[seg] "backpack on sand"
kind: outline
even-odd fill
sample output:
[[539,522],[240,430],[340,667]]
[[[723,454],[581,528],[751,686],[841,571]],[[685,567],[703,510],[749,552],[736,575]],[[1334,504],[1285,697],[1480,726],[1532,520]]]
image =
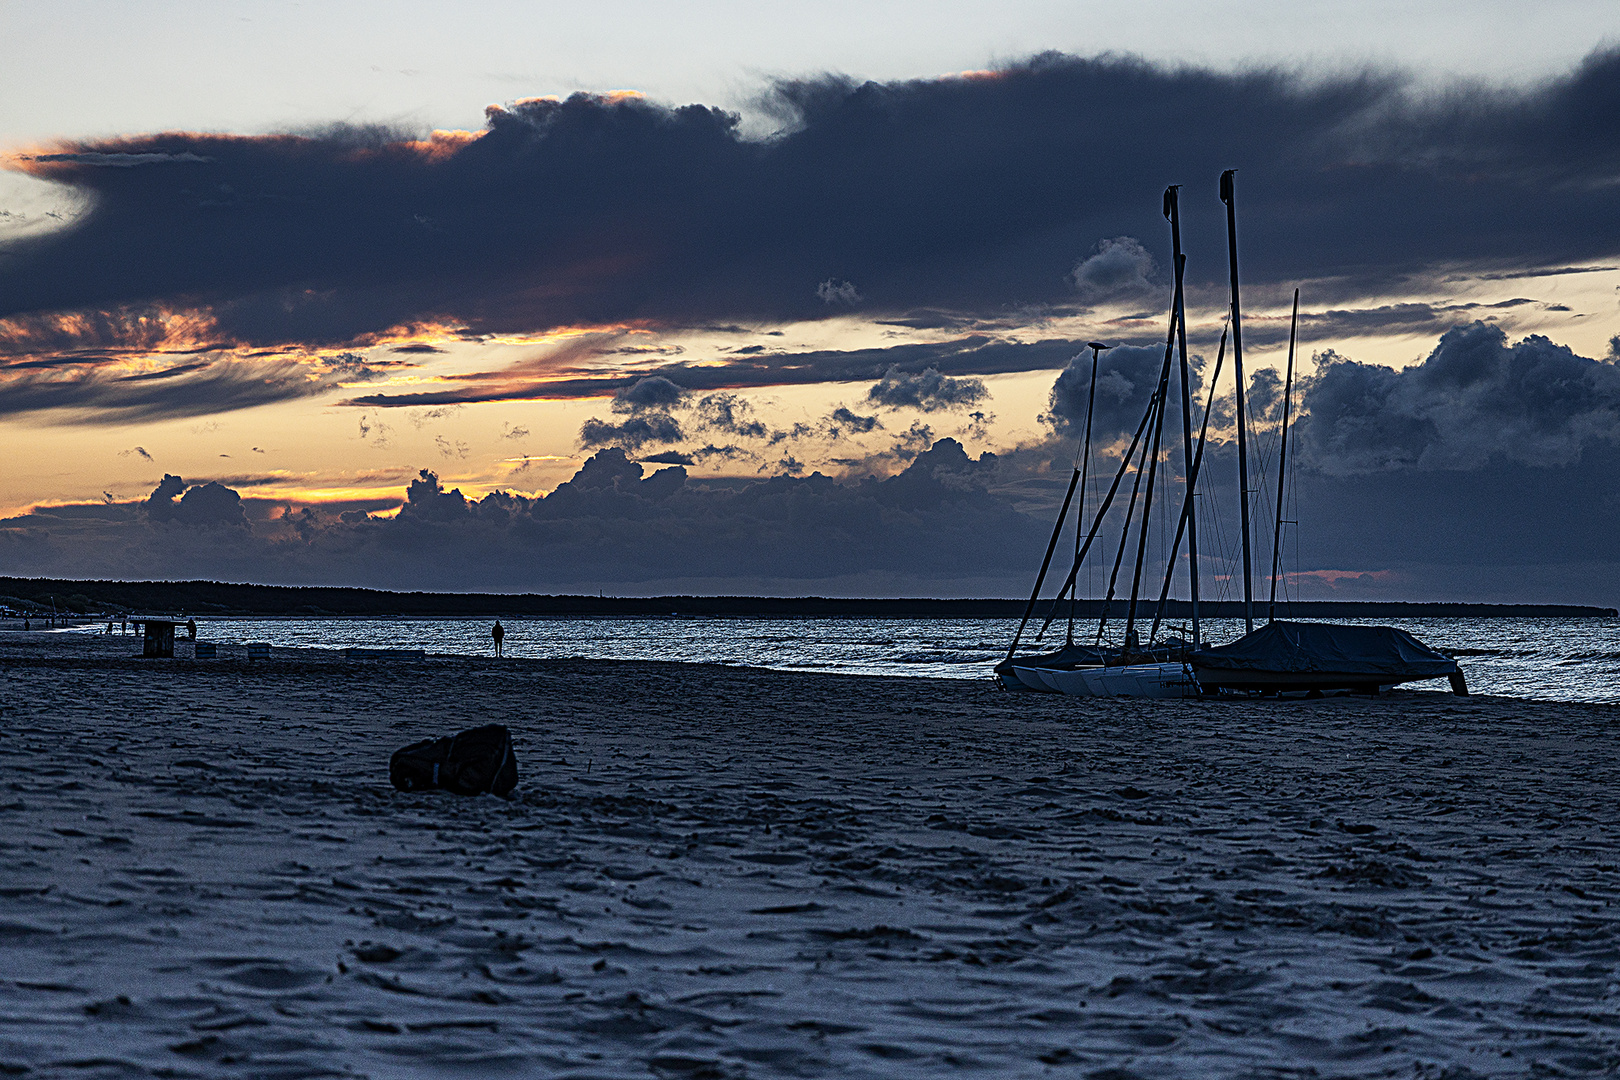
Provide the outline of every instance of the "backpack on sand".
[[503,797],[510,793],[519,781],[510,733],[504,725],[490,724],[451,736],[417,742],[396,751],[390,761],[390,781],[401,791],[440,789],[463,795],[492,794]]

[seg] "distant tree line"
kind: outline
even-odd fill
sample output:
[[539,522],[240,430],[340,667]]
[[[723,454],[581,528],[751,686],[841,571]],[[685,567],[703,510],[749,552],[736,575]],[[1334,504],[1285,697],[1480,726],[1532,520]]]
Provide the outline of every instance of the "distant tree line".
[[[617,616],[621,617],[680,616],[967,618],[1019,617],[1027,601],[1016,599],[851,598],[712,596],[613,597],[580,595],[393,592],[357,588],[272,586],[204,581],[163,582],[86,581],[0,577],[0,605],[22,613],[184,613],[196,615],[499,617]],[[1301,618],[1616,617],[1614,608],[1567,605],[1505,605],[1414,603],[1297,602],[1287,606],[1287,616]],[[1241,618],[1241,605],[1234,602],[1203,602],[1200,613],[1207,618]],[[1081,600],[1076,606],[1076,617],[1091,619],[1100,613],[1101,601]],[[1186,619],[1191,613],[1184,601],[1170,601],[1164,614],[1171,619]],[[1037,608],[1044,615],[1050,601]]]

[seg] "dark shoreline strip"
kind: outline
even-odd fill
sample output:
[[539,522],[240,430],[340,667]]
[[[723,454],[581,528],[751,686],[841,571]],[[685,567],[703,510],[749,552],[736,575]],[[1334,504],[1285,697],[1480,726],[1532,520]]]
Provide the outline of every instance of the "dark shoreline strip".
[[[396,592],[342,587],[291,587],[197,581],[173,582],[133,582],[41,579],[0,577],[0,605],[16,599],[65,610],[89,600],[89,610],[227,615],[488,617],[605,616],[673,616],[925,618],[1018,618],[1025,601],[1014,599],[856,598],[704,596],[618,597],[567,595]],[[1534,617],[1617,617],[1617,609],[1574,605],[1505,605],[1429,603],[1300,602],[1279,606],[1282,617],[1317,619],[1373,618],[1380,619]],[[1199,607],[1204,618],[1241,618],[1242,603],[1202,601]],[[1165,617],[1183,620],[1191,615],[1186,601],[1171,600],[1166,603]],[[1096,618],[1102,602],[1081,600],[1075,614],[1081,618]]]

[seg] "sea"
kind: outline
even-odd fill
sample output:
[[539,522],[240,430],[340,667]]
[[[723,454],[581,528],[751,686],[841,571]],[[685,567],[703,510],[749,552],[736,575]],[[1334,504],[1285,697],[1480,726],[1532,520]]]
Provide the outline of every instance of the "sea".
[[[779,669],[922,678],[993,678],[992,667],[1004,656],[1018,623],[1012,619],[673,617],[656,618],[592,617],[503,620],[506,656],[542,659],[581,658],[706,663]],[[1620,618],[1453,618],[1401,620],[1361,620],[1369,624],[1396,625],[1437,649],[1455,650],[1472,692],[1554,701],[1620,701]],[[491,655],[491,619],[451,618],[207,618],[200,621],[199,640],[228,643],[267,642],[274,646],[338,650],[349,648],[419,649],[438,654]],[[1206,620],[1204,640],[1219,643],[1236,639],[1244,630],[1240,620]],[[1450,693],[1443,679],[1410,687]],[[94,632],[103,627],[77,627],[78,632]]]

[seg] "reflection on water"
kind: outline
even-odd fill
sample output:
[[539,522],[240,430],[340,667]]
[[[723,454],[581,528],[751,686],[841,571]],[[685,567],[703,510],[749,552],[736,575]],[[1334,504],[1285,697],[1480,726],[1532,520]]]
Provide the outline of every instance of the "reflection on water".
[[[990,677],[992,665],[1003,655],[1017,622],[1007,619],[664,618],[549,618],[504,620],[506,655],[533,658],[653,659],[851,673],[957,678]],[[1567,701],[1620,701],[1620,619],[1446,619],[1389,621],[1437,648],[1470,650],[1459,658],[1472,690],[1484,693]],[[204,619],[200,638],[222,642],[267,641],[277,646],[339,649],[352,646],[424,649],[432,653],[485,654],[492,652],[491,619],[232,619]],[[1224,643],[1242,634],[1238,620],[1211,620],[1205,623],[1205,640]],[[1433,689],[1448,692],[1444,681],[1435,681]]]

